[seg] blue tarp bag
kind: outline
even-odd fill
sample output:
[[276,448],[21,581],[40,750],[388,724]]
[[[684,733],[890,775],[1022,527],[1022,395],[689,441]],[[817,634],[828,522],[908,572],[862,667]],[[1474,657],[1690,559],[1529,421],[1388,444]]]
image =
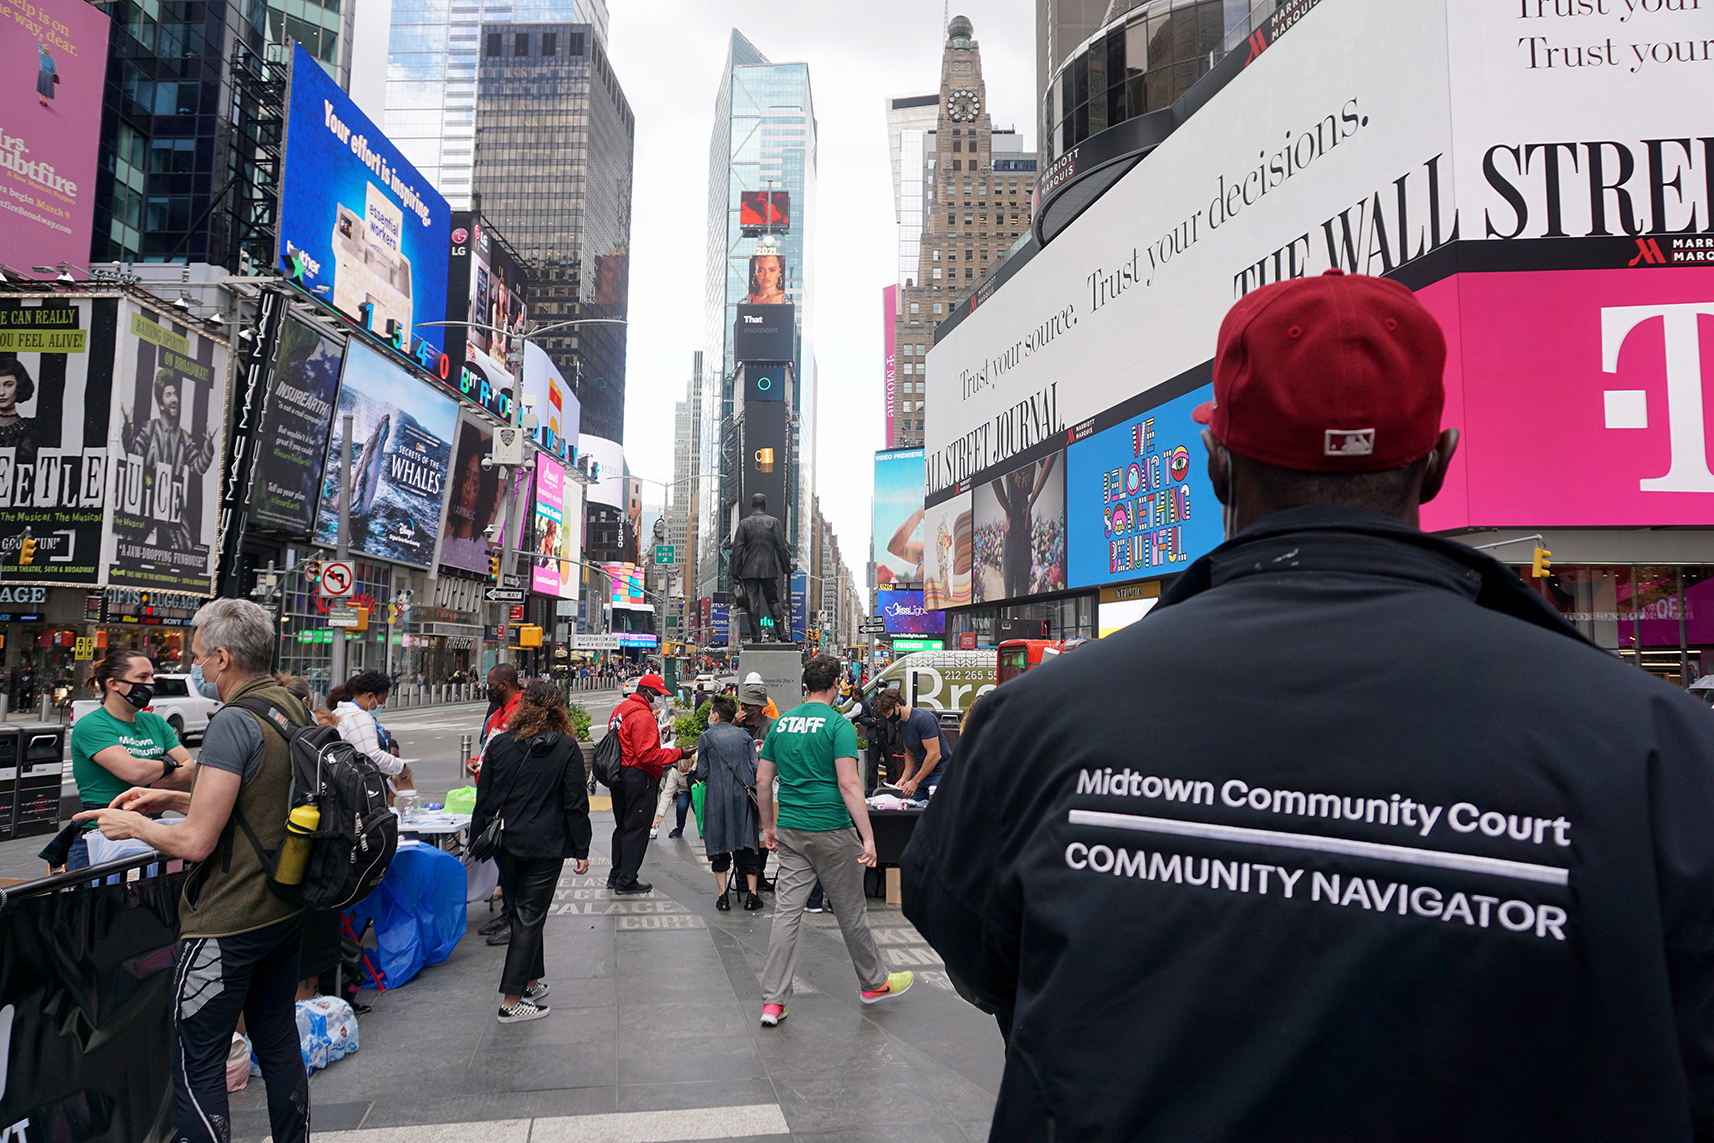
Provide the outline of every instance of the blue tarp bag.
[[360,931],[364,920],[373,920],[377,941],[376,965],[383,974],[386,988],[396,988],[410,980],[425,966],[445,962],[466,931],[466,872],[463,863],[451,854],[424,844],[401,844],[385,876],[375,892],[351,910],[353,929]]

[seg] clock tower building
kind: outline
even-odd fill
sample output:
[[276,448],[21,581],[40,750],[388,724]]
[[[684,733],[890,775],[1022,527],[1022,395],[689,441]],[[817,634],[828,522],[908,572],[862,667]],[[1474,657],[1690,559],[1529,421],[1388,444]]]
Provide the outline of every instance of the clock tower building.
[[[889,448],[914,447],[922,444],[925,358],[937,326],[999,266],[1016,240],[1028,231],[1035,160],[1019,151],[1013,131],[995,132],[987,102],[980,52],[971,21],[960,14],[950,21],[944,45],[937,120],[924,149],[921,235],[916,277],[907,277],[898,294],[894,344],[896,367]],[[996,155],[996,133],[1008,144]]]

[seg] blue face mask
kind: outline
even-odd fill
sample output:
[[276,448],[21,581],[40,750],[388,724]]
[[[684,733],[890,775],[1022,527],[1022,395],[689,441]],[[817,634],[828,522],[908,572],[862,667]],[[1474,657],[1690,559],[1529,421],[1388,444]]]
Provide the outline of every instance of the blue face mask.
[[196,692],[206,698],[216,701],[220,701],[220,694],[217,686],[204,678],[200,664],[193,664],[190,676],[190,684]]

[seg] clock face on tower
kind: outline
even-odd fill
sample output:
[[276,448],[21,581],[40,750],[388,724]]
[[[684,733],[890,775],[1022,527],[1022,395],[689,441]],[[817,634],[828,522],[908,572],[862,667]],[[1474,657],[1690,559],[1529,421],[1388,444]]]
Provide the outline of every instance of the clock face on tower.
[[973,122],[981,111],[980,98],[974,90],[966,88],[952,90],[948,97],[946,108],[949,118],[958,122]]

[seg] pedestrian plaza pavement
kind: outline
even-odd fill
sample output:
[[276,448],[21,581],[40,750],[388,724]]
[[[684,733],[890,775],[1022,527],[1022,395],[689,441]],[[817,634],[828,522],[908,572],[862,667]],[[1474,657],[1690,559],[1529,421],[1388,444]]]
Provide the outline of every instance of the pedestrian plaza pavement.
[[[716,911],[713,881],[692,821],[683,839],[652,840],[641,876],[655,886],[646,896],[618,896],[605,889],[612,815],[596,812],[591,871],[578,878],[568,861],[545,932],[549,1017],[503,1026],[495,1020],[504,947],[488,947],[475,930],[492,917],[485,905],[470,906],[468,934],[450,957],[394,992],[362,994],[374,1010],[359,1017],[361,1050],[310,1077],[314,1137],[348,1143],[660,1143],[707,1140],[964,1143],[986,1137],[1003,1064],[1002,1043],[993,1020],[956,996],[939,959],[895,907],[870,898],[870,922],[890,968],[914,971],[915,985],[898,999],[867,1007],[859,1002],[858,985],[832,912],[804,915],[790,1016],[776,1028],[761,1027],[759,980],[775,912],[772,894],[761,912]],[[268,1133],[264,1085],[258,1076],[231,1097],[234,1141],[262,1140]]]

